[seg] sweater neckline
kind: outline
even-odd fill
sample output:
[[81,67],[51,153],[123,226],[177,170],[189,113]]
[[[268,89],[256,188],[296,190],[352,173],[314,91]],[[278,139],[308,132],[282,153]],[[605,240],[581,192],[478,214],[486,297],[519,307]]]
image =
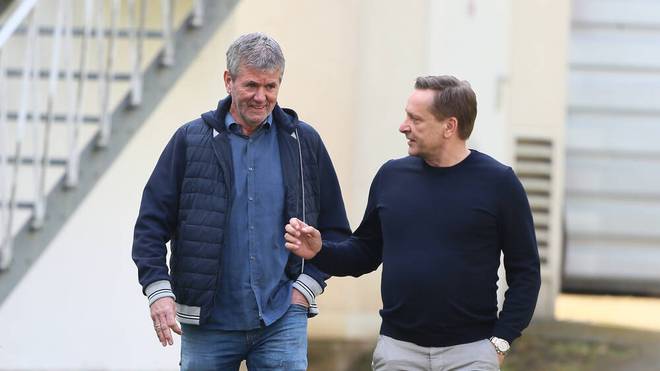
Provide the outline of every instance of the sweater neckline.
[[463,167],[467,164],[470,163],[475,156],[478,151],[470,148],[470,152],[466,158],[456,164],[451,166],[441,167],[437,167],[429,165],[428,163],[421,158],[419,158],[419,162],[420,160],[423,168],[435,172],[442,173],[454,171]]

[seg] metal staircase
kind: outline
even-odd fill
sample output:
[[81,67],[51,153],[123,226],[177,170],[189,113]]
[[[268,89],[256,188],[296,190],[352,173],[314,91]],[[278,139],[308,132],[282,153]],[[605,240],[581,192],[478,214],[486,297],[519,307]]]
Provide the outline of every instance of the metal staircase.
[[[12,257],[18,253],[37,255],[45,248],[47,238],[34,238],[64,221],[136,129],[152,107],[144,107],[145,91],[151,91],[149,99],[153,106],[183,68],[175,65],[177,51],[191,56],[212,33],[199,28],[205,13],[212,13],[208,28],[216,28],[235,1],[162,0],[24,0],[14,2],[2,16],[0,32],[0,270],[11,271]],[[36,257],[24,257],[22,271]],[[20,241],[25,241],[27,246],[18,246]]]

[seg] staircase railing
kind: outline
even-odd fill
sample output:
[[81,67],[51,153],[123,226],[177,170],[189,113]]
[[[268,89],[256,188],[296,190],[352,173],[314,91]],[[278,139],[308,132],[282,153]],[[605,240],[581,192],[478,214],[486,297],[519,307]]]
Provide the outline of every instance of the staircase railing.
[[[97,147],[103,148],[109,144],[112,127],[112,114],[110,104],[111,89],[117,57],[117,42],[121,33],[130,38],[129,54],[121,57],[131,59],[130,86],[130,104],[136,106],[142,102],[142,67],[144,55],[145,20],[148,0],[22,0],[7,11],[0,32],[0,270],[9,268],[12,257],[14,233],[17,228],[15,215],[18,208],[31,209],[30,228],[39,229],[44,224],[47,207],[46,171],[52,160],[50,152],[53,142],[51,131],[56,120],[61,120],[55,113],[56,102],[66,102],[65,120],[67,129],[65,172],[64,185],[74,188],[78,183],[81,153],[84,145],[81,141],[81,127],[89,118],[85,116],[83,101],[90,88],[87,77],[95,74],[91,71],[90,54],[95,52],[97,56],[98,102],[98,131],[95,138]],[[175,58],[174,32],[173,28],[174,0],[161,0],[161,33],[163,41],[160,63],[164,66],[173,65]],[[19,90],[8,90],[8,76],[13,72],[6,66],[7,52],[13,43],[23,49]],[[202,0],[195,0],[193,4],[191,26],[201,26],[204,9]],[[9,97],[18,97],[18,108],[15,115],[15,131],[9,128]],[[31,202],[27,204],[18,203],[17,194],[19,187],[30,187]],[[118,26],[123,3],[128,13],[127,29],[120,31]],[[19,167],[27,163],[32,169],[29,183],[19,176]],[[49,68],[41,70],[41,53],[50,56]],[[31,154],[25,154],[25,142],[28,137],[33,144]],[[39,83],[42,77],[48,77],[47,89],[42,93]],[[82,25],[74,12],[82,3]],[[55,20],[52,28],[43,28],[39,25]],[[44,48],[43,37],[53,38],[51,43]],[[79,55],[75,53],[75,43],[79,43]]]

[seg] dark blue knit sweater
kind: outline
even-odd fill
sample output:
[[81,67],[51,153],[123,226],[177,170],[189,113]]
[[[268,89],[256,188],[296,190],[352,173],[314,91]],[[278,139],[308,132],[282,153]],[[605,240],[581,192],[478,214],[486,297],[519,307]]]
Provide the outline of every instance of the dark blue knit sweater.
[[[531,321],[540,285],[540,267],[533,222],[527,197],[521,184],[511,169],[482,153],[473,150],[467,158],[455,166],[442,168],[431,167],[418,157],[408,157],[387,162],[378,172],[371,186],[367,208],[361,225],[349,239],[339,243],[324,241],[323,248],[312,262],[329,274],[341,276],[349,275],[356,276],[373,271],[383,262],[381,292],[383,301],[381,334],[423,346],[451,346],[496,336],[512,342]],[[509,288],[506,294],[504,307],[498,318],[496,297],[500,252],[504,252],[504,260]]]

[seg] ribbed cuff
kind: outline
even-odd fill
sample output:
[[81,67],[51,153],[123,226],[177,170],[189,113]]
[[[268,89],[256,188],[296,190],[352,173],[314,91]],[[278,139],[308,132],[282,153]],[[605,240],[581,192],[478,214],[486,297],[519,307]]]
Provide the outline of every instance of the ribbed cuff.
[[293,287],[299,291],[306,299],[309,305],[308,310],[308,317],[313,317],[320,313],[316,302],[315,297],[319,295],[323,292],[323,289],[319,283],[310,276],[303,273],[298,276],[297,280],[293,283]]
[[149,307],[157,300],[164,297],[171,297],[176,301],[176,297],[173,292],[171,286],[170,282],[166,280],[160,280],[162,281],[157,281],[151,284],[146,287],[145,292],[149,302]]

